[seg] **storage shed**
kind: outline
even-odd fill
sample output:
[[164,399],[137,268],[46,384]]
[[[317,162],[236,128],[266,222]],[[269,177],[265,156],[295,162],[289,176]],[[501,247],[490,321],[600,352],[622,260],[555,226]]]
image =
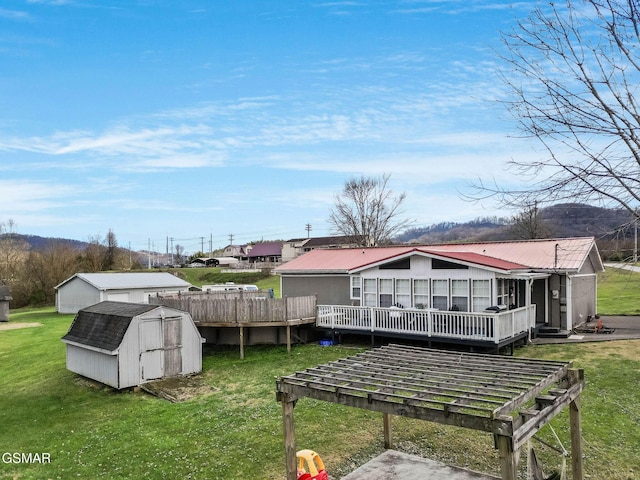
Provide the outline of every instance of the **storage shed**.
[[56,286],[56,312],[61,313],[77,313],[79,310],[102,301],[111,301],[141,303],[148,303],[149,295],[154,295],[158,293],[175,293],[188,291],[193,285],[167,272],[136,272],[132,273],[78,273]]
[[164,306],[105,301],[79,311],[62,341],[66,344],[66,361],[68,370],[119,389],[135,386],[157,379],[202,372],[202,339],[189,313]]
[[9,319],[9,303],[12,299],[9,288],[3,285],[0,285],[0,322],[7,322]]

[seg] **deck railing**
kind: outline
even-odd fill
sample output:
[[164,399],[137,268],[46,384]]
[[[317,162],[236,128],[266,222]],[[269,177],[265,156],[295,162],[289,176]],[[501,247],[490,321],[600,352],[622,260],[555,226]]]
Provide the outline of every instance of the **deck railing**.
[[189,312],[196,324],[205,324],[209,323],[236,325],[237,324],[274,323],[305,319],[313,319],[316,315],[316,296],[290,297],[271,299],[263,293],[261,297],[246,294],[254,292],[245,292],[241,295],[218,295],[199,292],[199,295],[162,295],[150,296],[149,303],[163,305]]
[[535,305],[515,309],[497,313],[481,312],[461,312],[424,309],[403,309],[330,305],[319,305],[316,326],[336,330],[351,330],[375,333],[387,333],[470,340],[493,342],[497,344],[526,332],[535,326]]

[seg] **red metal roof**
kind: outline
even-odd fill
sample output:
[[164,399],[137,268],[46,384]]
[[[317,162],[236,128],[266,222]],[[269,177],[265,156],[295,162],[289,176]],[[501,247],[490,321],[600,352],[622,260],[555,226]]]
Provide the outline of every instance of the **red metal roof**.
[[[364,268],[400,257],[413,254],[434,255],[486,267],[507,271],[528,269],[537,270],[552,270],[579,271],[595,246],[594,238],[571,238],[569,239],[535,240],[529,241],[434,245],[424,246],[401,246],[347,249],[317,249],[307,253],[277,268],[277,273],[302,273],[309,272],[346,273]],[[596,270],[602,267],[597,254],[596,263]]]
[[[548,270],[579,271],[593,249],[597,250],[593,237],[533,240],[509,242],[496,242],[461,244],[431,245],[428,249],[451,252],[471,252],[498,258],[528,266],[533,269]],[[601,269],[601,264],[596,266],[596,270]],[[601,262],[598,254],[597,262]]]

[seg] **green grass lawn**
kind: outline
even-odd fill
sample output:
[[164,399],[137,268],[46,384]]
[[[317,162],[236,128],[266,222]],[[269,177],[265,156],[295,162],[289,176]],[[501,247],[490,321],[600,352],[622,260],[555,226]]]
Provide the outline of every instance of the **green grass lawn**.
[[605,272],[598,275],[598,313],[601,315],[640,315],[640,273],[614,268],[607,268]]
[[[284,455],[281,408],[275,399],[275,378],[358,352],[360,347],[322,347],[315,345],[296,346],[288,356],[284,347],[247,347],[245,361],[239,360],[236,348],[205,348],[201,395],[175,405],[142,392],[119,392],[83,379],[65,369],[65,348],[59,337],[65,334],[73,317],[47,309],[11,313],[11,323],[38,322],[43,326],[0,331],[0,452],[50,453],[51,464],[0,464],[0,478],[34,479],[105,478],[284,479]],[[585,469],[591,479],[629,480],[640,477],[640,458],[637,453],[640,442],[640,404],[637,400],[637,387],[640,382],[640,340],[557,346],[532,346],[516,350],[518,356],[575,360],[575,367],[585,368],[587,387],[583,395],[583,418]],[[297,448],[311,448],[320,453],[332,478],[338,478],[369,458],[383,451],[381,414],[301,398],[295,410]],[[499,461],[490,435],[397,417],[394,421],[394,436],[398,449],[482,471],[498,473]],[[569,446],[568,422],[565,413],[552,422],[565,446]],[[560,465],[560,456],[543,446],[539,453],[548,465]],[[548,427],[539,432],[548,442],[556,443]]]

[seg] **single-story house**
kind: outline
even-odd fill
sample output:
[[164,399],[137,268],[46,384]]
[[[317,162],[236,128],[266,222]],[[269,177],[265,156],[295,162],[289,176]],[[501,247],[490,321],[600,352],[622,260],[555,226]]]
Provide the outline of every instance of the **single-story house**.
[[389,307],[470,312],[482,312],[488,309],[505,310],[535,305],[535,323],[567,331],[597,312],[597,273],[605,270],[593,237],[521,241],[417,246],[397,246],[347,249],[316,249],[276,268],[275,272],[281,275],[281,296],[295,296],[316,294],[318,305],[351,305],[369,307]]
[[77,273],[56,286],[56,312],[61,313],[76,313],[81,309],[100,302],[109,300],[114,301],[138,303],[148,303],[148,296],[160,293],[173,293],[189,291],[192,285],[168,272],[135,272],[131,273]]
[[282,248],[283,242],[279,241],[275,242],[260,242],[253,245],[248,254],[248,259],[250,263],[268,262],[276,263],[281,261],[282,255]]
[[62,341],[66,344],[66,367],[73,372],[119,389],[135,386],[157,379],[202,372],[202,339],[189,313],[163,306],[157,305],[104,301],[79,311]]
[[282,246],[282,262],[287,262],[297,257],[314,249],[321,248],[347,248],[359,246],[354,241],[352,236],[330,236],[328,237],[321,237],[305,238],[291,239],[284,242]]

